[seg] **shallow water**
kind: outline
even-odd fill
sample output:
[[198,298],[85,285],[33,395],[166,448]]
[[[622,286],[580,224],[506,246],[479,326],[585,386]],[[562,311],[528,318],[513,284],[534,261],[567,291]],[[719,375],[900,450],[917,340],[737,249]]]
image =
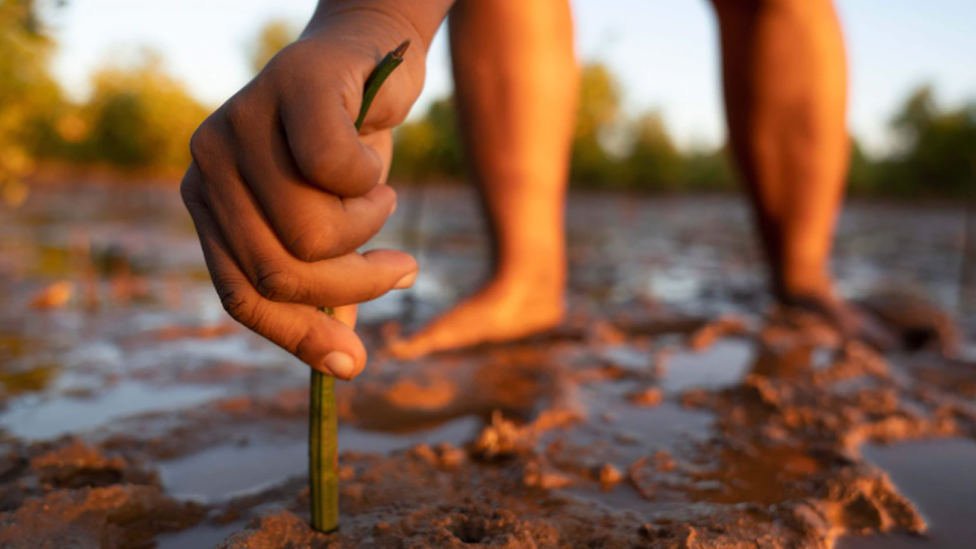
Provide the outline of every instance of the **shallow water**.
[[242,522],[233,522],[223,525],[215,525],[205,524],[182,531],[160,535],[154,540],[156,544],[154,549],[208,549],[216,546],[230,535],[240,530],[246,525]]
[[[0,441],[47,440],[70,434],[136,445],[170,495],[216,505],[271,490],[307,472],[303,399],[308,370],[287,354],[228,321],[211,287],[193,230],[173,189],[39,190],[21,210],[0,212]],[[700,353],[684,347],[684,333],[669,328],[669,334],[595,344],[559,340],[480,350],[411,363],[377,359],[358,383],[340,385],[341,449],[348,452],[389,455],[423,445],[471,443],[497,410],[521,426],[552,410],[582,414],[571,427],[547,428],[533,444],[563,473],[586,477],[607,463],[624,472],[636,461],[655,452],[686,453],[720,434],[714,424],[723,414],[684,405],[686,392],[735,390],[749,374],[763,371],[754,335],[722,338]],[[570,307],[603,320],[642,309],[633,303],[650,301],[673,326],[687,316],[735,313],[755,320],[769,303],[745,204],[729,197],[655,198],[575,193],[569,202]],[[883,285],[908,285],[944,308],[958,310],[962,209],[853,204],[842,217],[834,265],[842,292],[859,298]],[[367,345],[378,346],[380,324],[394,319],[410,330],[476,287],[487,266],[487,248],[472,192],[454,188],[402,192],[399,213],[424,203],[421,223],[406,227],[407,215],[397,215],[369,247],[406,247],[423,265],[414,290],[392,294],[360,308]],[[976,512],[972,467],[976,443],[956,440],[863,448],[864,457],[885,471],[932,523],[932,535],[924,542],[900,536],[844,538],[840,547],[960,547],[974,535],[966,518]],[[629,487],[610,490],[595,482],[576,482],[558,493],[613,510],[663,514],[699,502],[770,504],[786,497],[780,486],[817,470],[803,447],[764,446],[762,459],[723,450],[695,465],[694,485],[667,484],[652,497]],[[158,547],[211,547],[247,522],[233,519],[227,526],[208,523],[156,537]],[[967,361],[975,348],[972,310],[961,318]],[[661,390],[661,404],[644,406],[630,402],[631,394],[656,389]],[[950,389],[969,374],[961,368],[935,383]],[[811,368],[824,368],[830,361],[823,349],[813,350]],[[170,431],[185,434],[187,443],[153,439]],[[871,385],[860,378],[847,382],[849,393]],[[58,282],[70,288],[59,296],[50,290]],[[46,297],[51,308],[34,307]],[[265,409],[246,402],[271,402]]]
[[[301,438],[220,445],[176,460],[161,463],[159,468],[166,491],[177,497],[208,502],[223,500],[245,494],[258,492],[294,476],[305,476],[308,469],[308,440]],[[338,436],[340,447],[344,452],[387,453],[407,449],[418,444],[446,442],[459,444],[471,438],[480,429],[480,421],[475,418],[465,417],[447,423],[437,428],[404,435],[364,431],[348,426],[341,426]]]
[[180,387],[157,387],[135,382],[124,382],[117,385],[83,396],[56,396],[40,401],[25,398],[16,403],[3,413],[0,428],[14,436],[26,439],[50,439],[65,434],[85,431],[105,424],[114,419],[149,412],[162,412],[188,407],[215,399],[224,393],[219,387],[184,386]]

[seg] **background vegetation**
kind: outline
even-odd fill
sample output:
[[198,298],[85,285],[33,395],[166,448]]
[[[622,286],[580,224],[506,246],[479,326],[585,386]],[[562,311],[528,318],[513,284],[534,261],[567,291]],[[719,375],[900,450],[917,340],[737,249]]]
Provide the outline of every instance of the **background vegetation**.
[[[123,172],[180,174],[189,161],[188,140],[210,109],[193,98],[184,86],[167,74],[159,54],[144,51],[128,63],[105,66],[92,76],[92,94],[82,103],[69,101],[51,75],[48,62],[56,47],[36,15],[36,0],[0,0],[0,198],[15,204],[27,194],[24,181],[36,167],[45,163],[104,166]],[[623,113],[621,85],[604,64],[588,63],[582,70],[581,99],[573,142],[571,178],[574,186],[652,192],[717,191],[734,189],[734,174],[724,149],[682,149],[673,142],[661,112]],[[889,155],[879,159],[866,156],[853,141],[849,188],[852,193],[906,197],[928,196],[957,198],[971,196],[976,186],[976,102],[953,110],[939,105],[930,86],[913,91],[890,122],[897,144]],[[424,114],[409,121],[396,130],[393,177],[416,182],[463,179],[463,162],[452,97],[433,102]],[[272,56],[295,37],[297,30],[285,22],[272,21],[257,35],[249,52],[252,70],[257,73]]]
[[[592,63],[583,67],[580,104],[573,144],[571,174],[573,186],[655,192],[722,191],[735,189],[735,174],[725,148],[683,150],[675,145],[659,111],[645,112],[631,118],[621,111],[621,89],[614,75],[602,64]],[[881,158],[872,158],[866,155],[856,140],[852,140],[849,191],[854,194],[899,197],[969,198],[976,196],[976,102],[953,110],[939,106],[931,86],[922,86],[910,94],[890,123],[896,144],[891,153]],[[420,181],[433,178],[456,179],[463,176],[461,152],[450,98],[435,102],[424,115],[401,126],[396,133],[393,175]]]

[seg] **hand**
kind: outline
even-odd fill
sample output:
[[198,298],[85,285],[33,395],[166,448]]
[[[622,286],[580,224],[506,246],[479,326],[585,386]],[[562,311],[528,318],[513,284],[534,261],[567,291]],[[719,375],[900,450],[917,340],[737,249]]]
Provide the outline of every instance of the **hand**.
[[[208,118],[195,133],[190,144],[193,158],[180,190],[198,232],[209,271],[224,308],[236,320],[299,357],[315,369],[349,380],[363,370],[367,351],[353,331],[356,303],[373,299],[393,289],[411,287],[419,267],[411,256],[394,250],[375,250],[360,254],[356,250],[379,231],[396,206],[396,194],[385,182],[392,149],[391,129],[404,119],[423,86],[424,52],[415,49],[379,91],[360,134],[355,129],[365,79],[385,53],[410,36],[410,28],[396,28],[355,14],[338,16],[307,31],[299,41],[280,52],[258,76]],[[316,308],[337,307],[334,319]]]

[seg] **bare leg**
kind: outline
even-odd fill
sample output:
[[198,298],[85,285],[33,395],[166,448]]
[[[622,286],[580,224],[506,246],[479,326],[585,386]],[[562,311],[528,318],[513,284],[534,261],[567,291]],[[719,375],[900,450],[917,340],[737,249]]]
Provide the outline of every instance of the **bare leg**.
[[849,152],[849,140],[845,125],[847,87],[846,64],[842,34],[831,0],[713,0],[720,24],[726,112],[731,148],[750,196],[770,268],[772,289],[780,304],[817,310],[848,335],[860,329],[860,322],[834,293],[829,264],[833,234],[844,188]]
[[577,96],[577,68],[574,56],[571,15],[567,0],[466,0],[456,3],[450,14],[450,33],[457,98],[466,150],[474,178],[481,189],[495,239],[494,273],[488,284],[472,297],[440,317],[414,337],[391,345],[391,352],[404,358],[485,342],[511,340],[554,326],[562,319],[566,269],[564,234],[564,207],[569,155]]

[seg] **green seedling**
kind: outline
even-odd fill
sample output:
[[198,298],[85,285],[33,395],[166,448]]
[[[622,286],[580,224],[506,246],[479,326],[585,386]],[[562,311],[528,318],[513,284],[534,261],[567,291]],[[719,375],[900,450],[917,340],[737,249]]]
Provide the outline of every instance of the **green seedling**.
[[[309,431],[309,465],[311,516],[312,528],[319,532],[328,533],[338,529],[339,504],[338,499],[338,467],[337,412],[335,394],[335,378],[313,369],[311,375]],[[389,76],[403,61],[403,56],[411,42],[407,40],[384,57],[366,80],[364,87],[363,100],[355,125],[356,129],[360,130],[369,109],[381,86]],[[335,313],[331,307],[322,307],[321,311],[331,316]]]

